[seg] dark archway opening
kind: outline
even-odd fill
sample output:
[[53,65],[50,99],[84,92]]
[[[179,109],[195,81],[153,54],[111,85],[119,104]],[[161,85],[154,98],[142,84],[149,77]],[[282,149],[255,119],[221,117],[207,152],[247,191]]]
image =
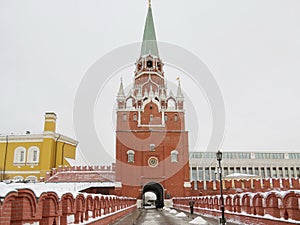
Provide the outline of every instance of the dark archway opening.
[[155,206],[157,208],[163,208],[164,206],[164,190],[160,183],[151,182],[147,184],[146,184],[143,189],[143,204],[145,204],[145,197],[146,193],[151,192],[155,194],[156,195]]

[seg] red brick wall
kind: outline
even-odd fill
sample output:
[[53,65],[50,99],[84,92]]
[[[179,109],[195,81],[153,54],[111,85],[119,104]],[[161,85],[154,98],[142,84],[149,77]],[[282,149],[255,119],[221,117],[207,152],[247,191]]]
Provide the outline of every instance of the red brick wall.
[[[223,188],[224,194],[230,194],[248,192],[254,192],[252,193],[261,192],[265,192],[273,190],[300,190],[299,182],[299,178],[295,178],[289,179],[282,178],[278,179],[256,179],[252,180],[248,179],[241,180],[234,180],[234,187],[231,180],[223,180]],[[220,187],[218,179],[217,181],[195,181],[191,182],[191,187],[190,196],[209,195],[216,195],[220,193]],[[194,183],[197,182],[197,188],[198,189],[194,190]],[[215,182],[215,189],[213,184]]]
[[114,182],[115,180],[115,164],[110,165],[112,166],[81,166],[63,167],[61,166],[56,169],[56,168],[52,169],[52,171],[47,173],[46,176],[45,181],[48,182]]
[[[261,225],[268,224],[276,225],[287,224],[294,224],[287,219],[295,220],[300,222],[299,206],[300,198],[300,192],[291,190],[285,192],[273,191],[265,193],[261,193],[251,194],[247,193],[230,195],[224,195],[225,205],[225,217],[228,219],[232,219],[236,221],[240,221],[246,224],[257,224]],[[189,211],[189,202],[192,198],[195,202],[195,206],[194,209],[195,213],[204,213],[220,217],[221,213],[220,211],[212,211],[211,209],[220,209],[220,195],[216,196],[206,196],[183,198],[173,198],[173,207],[179,209]],[[275,218],[272,218],[261,218],[267,214]],[[281,218],[279,221],[277,218]]]
[[37,198],[31,190],[22,189],[10,193],[4,198],[3,202],[0,206],[0,225],[20,225],[26,223],[31,223],[38,222],[42,225],[51,225],[55,222],[56,224],[67,225],[67,217],[74,214],[74,224],[87,221],[92,218],[100,218],[92,224],[107,224],[117,219],[136,208],[136,199],[125,197],[94,195],[86,195],[80,194],[74,198],[73,195],[68,193],[59,198],[55,192],[46,192]]

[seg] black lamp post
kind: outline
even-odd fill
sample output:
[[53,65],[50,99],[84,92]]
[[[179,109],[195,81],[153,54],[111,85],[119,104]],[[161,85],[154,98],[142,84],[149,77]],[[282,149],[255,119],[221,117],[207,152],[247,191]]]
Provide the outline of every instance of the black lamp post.
[[221,163],[222,157],[222,153],[219,149],[218,152],[216,154],[217,159],[219,163],[219,174],[220,186],[221,202],[221,208],[220,206],[221,210],[222,216],[220,219],[220,223],[221,225],[225,225],[226,223],[226,221],[224,211],[224,205],[223,192],[222,175],[222,170]]

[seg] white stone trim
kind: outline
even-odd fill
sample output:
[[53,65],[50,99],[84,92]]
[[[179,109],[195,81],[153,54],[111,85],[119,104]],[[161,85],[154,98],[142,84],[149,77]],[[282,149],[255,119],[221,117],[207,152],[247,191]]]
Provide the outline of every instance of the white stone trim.
[[115,188],[122,188],[122,182],[115,182]]
[[56,121],[57,117],[55,113],[46,113],[45,115],[45,119],[55,119]]
[[0,136],[0,143],[5,143],[6,141],[6,137],[8,136],[8,143],[12,143],[31,142],[41,142],[45,141],[42,139],[47,138],[51,138],[54,140],[56,140],[59,136],[59,141],[65,142],[72,145],[77,145],[78,143],[79,142],[73,139],[57,133],[49,131],[46,131],[42,133],[44,134],[29,134],[19,135],[15,135]]
[[179,112],[177,113],[181,112],[185,112],[185,110],[183,109],[177,109],[167,108],[169,109],[164,109],[166,113],[167,112],[172,112],[176,113]]
[[[43,136],[40,134],[25,134],[23,135],[8,135],[8,143],[15,142],[43,142]],[[6,136],[0,136],[0,143],[6,142]]]
[[152,127],[157,127],[161,128],[165,127],[165,124],[161,125],[144,125],[141,124],[137,126],[140,127],[147,127],[151,128]]
[[59,142],[60,141],[65,142],[72,145],[77,145],[78,143],[79,142],[73,139],[57,133],[49,131],[44,131],[43,134],[43,138],[52,138],[53,140],[57,140],[57,138]]
[[47,119],[46,117],[45,122],[51,122],[56,123],[56,119],[48,118]]
[[184,182],[184,186],[183,184],[184,188],[191,188],[191,183],[189,182]]
[[153,75],[151,74],[159,76],[161,79],[165,80],[165,78],[160,74],[156,72],[150,71],[143,71],[142,73],[138,73],[140,74],[136,76],[135,79],[140,78],[138,77],[142,77],[141,76],[146,74],[147,75],[151,75],[149,74]]
[[[42,171],[5,171],[5,174],[38,174]],[[1,172],[3,172],[2,170]]]

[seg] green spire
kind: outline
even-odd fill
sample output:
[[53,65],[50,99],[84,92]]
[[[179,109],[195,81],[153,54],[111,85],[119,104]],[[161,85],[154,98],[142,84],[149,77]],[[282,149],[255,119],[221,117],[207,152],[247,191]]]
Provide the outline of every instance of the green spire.
[[149,4],[147,16],[145,25],[143,39],[141,51],[141,56],[147,55],[150,54],[153,56],[155,56],[159,57],[158,48],[156,40],[155,30],[154,25],[152,13],[151,4],[149,0]]

